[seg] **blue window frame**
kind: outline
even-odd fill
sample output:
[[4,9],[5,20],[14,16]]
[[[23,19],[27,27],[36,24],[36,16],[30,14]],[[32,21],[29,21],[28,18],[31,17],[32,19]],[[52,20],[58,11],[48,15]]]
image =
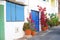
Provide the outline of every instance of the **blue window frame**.
[[11,20],[14,21],[15,21],[15,4],[11,3]]
[[7,2],[6,5],[6,17],[7,21],[10,21],[11,19],[11,17],[10,14],[11,16],[10,12],[11,8],[10,10],[10,3]]
[[24,21],[24,6],[18,5],[13,3],[7,2],[6,5],[6,21],[13,21],[11,22],[20,21]]
[[17,21],[22,20],[23,22],[24,18],[23,15],[24,17],[24,9],[23,11],[24,7],[23,6],[17,5],[16,6],[16,19]]

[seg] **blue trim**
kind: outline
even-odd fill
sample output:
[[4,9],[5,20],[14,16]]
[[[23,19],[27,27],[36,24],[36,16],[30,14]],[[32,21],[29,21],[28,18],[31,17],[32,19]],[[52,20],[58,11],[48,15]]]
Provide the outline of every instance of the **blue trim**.
[[11,19],[10,14],[11,16],[10,12],[11,13],[10,9],[11,11],[10,6],[11,6],[9,2],[6,2],[6,17],[7,21],[10,21]]
[[15,21],[15,4],[11,3],[11,15],[12,19],[11,17],[12,21]]
[[24,6],[13,4],[15,3],[6,2],[6,21],[15,22],[16,21],[18,22],[21,21],[19,22],[24,21]]
[[16,5],[16,20],[19,21],[24,21],[24,6]]

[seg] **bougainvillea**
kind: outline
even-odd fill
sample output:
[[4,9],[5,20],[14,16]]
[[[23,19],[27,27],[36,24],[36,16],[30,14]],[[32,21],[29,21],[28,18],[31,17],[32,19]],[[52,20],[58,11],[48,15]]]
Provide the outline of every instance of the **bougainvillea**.
[[42,7],[38,5],[39,12],[41,13],[41,25],[47,26],[46,20],[47,18],[45,14],[44,13],[46,10],[46,8],[42,8]]

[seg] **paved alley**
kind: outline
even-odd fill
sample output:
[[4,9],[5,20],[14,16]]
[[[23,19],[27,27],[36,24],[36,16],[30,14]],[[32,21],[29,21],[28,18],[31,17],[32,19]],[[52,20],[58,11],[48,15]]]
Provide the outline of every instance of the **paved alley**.
[[33,37],[27,40],[60,40],[60,26],[58,26],[53,28],[50,30],[51,31],[42,35],[38,35]]

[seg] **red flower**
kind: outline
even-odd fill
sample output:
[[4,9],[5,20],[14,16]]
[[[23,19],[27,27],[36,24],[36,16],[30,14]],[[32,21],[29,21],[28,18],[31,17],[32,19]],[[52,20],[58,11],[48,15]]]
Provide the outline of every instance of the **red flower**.
[[48,26],[46,22],[47,17],[46,16],[44,13],[45,10],[46,12],[46,8],[42,8],[42,7],[38,5],[38,8],[41,13],[41,25]]

